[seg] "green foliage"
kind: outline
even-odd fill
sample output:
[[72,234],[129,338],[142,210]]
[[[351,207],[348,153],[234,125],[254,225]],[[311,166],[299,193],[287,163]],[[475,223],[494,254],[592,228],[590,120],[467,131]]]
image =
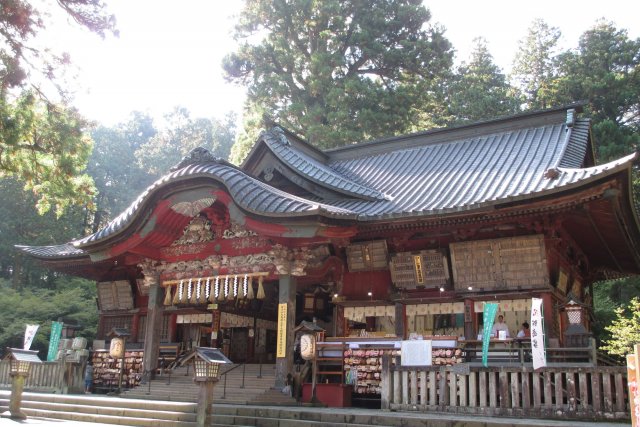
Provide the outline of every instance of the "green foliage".
[[604,328],[611,334],[611,338],[600,348],[610,354],[623,357],[627,354],[632,353],[634,345],[640,343],[640,298],[634,297],[626,308],[622,307],[615,308],[615,319],[611,325]]
[[3,296],[0,300],[0,348],[13,347],[22,348],[26,324],[39,324],[40,326],[32,345],[32,350],[38,350],[41,358],[46,357],[49,342],[51,322],[61,318],[67,323],[80,325],[77,335],[87,338],[90,343],[95,338],[98,318],[98,312],[95,302],[96,292],[94,283],[75,278],[62,277],[57,280],[58,291],[38,289],[23,289],[19,291],[11,288],[6,280],[0,279],[0,291]]
[[[66,90],[60,83],[61,75],[71,59],[66,52],[56,52],[50,47],[44,47],[37,40],[37,36],[47,31],[53,10],[49,9],[52,3],[44,2],[28,2],[21,0],[0,0],[0,42],[0,97],[5,100],[9,89],[31,86],[37,93],[44,95],[42,86],[46,83],[54,84],[60,95],[66,96]],[[117,34],[115,27],[115,18],[107,12],[105,3],[100,0],[58,0],[52,4],[58,6],[79,25],[103,37],[108,33]]]
[[20,182],[11,178],[0,179],[0,200],[4,200],[0,205],[0,276],[7,279],[12,278],[14,287],[19,288],[25,286],[52,287],[55,275],[47,273],[32,260],[15,250],[14,245],[50,245],[68,241],[83,234],[85,211],[76,207],[67,210],[64,216],[57,218],[51,211],[41,216],[34,210],[35,198],[33,194],[24,190]]
[[155,176],[160,176],[166,173],[194,148],[201,147],[208,149],[213,155],[224,159],[228,159],[235,137],[235,114],[230,113],[222,120],[198,118],[192,119],[188,110],[179,107],[165,117],[168,124],[165,129],[160,131],[139,147],[135,154],[142,169]]
[[82,173],[92,148],[92,142],[83,131],[88,124],[73,110],[40,101],[33,94],[27,93],[16,100],[14,104],[7,103],[5,99],[0,99],[0,179],[14,177],[22,181],[26,190],[32,191],[37,197],[37,209],[41,214],[53,208],[59,217],[69,205],[90,205],[91,197],[94,191],[93,182],[89,176]]
[[153,121],[148,115],[134,112],[128,122],[111,127],[98,127],[91,133],[95,143],[95,147],[89,161],[87,171],[93,178],[96,184],[97,192],[95,199],[95,212],[90,224],[91,232],[95,232],[127,208],[157,177],[142,169],[138,163],[136,152],[153,137],[157,134]]
[[559,101],[574,100],[588,100],[588,113],[594,120],[594,134],[598,143],[598,156],[601,161],[607,161],[633,151],[638,147],[638,132],[640,128],[640,39],[630,40],[626,30],[618,30],[613,23],[601,21],[582,35],[577,50],[567,52],[559,57],[560,76],[558,83]]
[[555,85],[558,72],[556,62],[557,44],[561,34],[560,29],[550,26],[540,19],[536,19],[532,23],[525,38],[519,41],[519,47],[514,59],[511,77],[517,89],[522,93],[527,109],[542,109],[555,106],[556,100]]
[[228,79],[248,87],[248,108],[268,112],[274,121],[302,135],[311,143],[320,147],[328,148],[362,140],[404,132],[416,124],[420,104],[425,104],[440,87],[436,84],[448,73],[452,63],[452,49],[441,28],[428,25],[430,15],[419,0],[403,0],[379,2],[359,2],[348,0],[313,2],[305,0],[283,1],[248,0],[241,14],[235,37],[244,41],[236,51],[226,57],[223,65]]
[[449,87],[450,98],[449,107],[456,123],[466,123],[518,113],[519,103],[500,68],[493,62],[493,58],[487,47],[486,40],[479,38],[475,38],[475,47],[471,55],[470,61],[461,65],[454,80]]
[[[59,217],[69,205],[90,205],[94,189],[92,180],[87,175],[82,173],[91,149],[91,142],[84,132],[87,124],[78,112],[66,105],[69,95],[63,80],[65,70],[69,62],[68,54],[54,50],[42,44],[52,11],[21,0],[0,0],[0,88],[0,179],[12,176],[23,181],[26,189],[32,191],[37,197],[37,209],[41,214],[53,208]],[[60,7],[79,25],[102,36],[109,32],[115,33],[115,20],[106,11],[105,4],[100,0],[58,0],[55,4]],[[50,7],[49,3],[39,3],[44,7]],[[61,101],[50,101],[55,97]],[[53,92],[46,88],[56,88]]]

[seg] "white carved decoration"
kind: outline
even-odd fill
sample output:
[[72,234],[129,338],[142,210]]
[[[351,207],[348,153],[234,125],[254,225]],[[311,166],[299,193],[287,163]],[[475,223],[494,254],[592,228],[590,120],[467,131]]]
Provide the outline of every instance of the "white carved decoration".
[[179,202],[171,206],[171,209],[177,213],[190,217],[194,217],[195,216],[204,209],[210,206],[215,202],[216,198],[213,197],[199,199],[191,202],[188,201],[184,202]]
[[241,226],[236,223],[232,222],[230,229],[224,230],[222,237],[224,239],[232,239],[248,237],[253,236],[257,236],[257,233],[250,230],[248,230]]
[[211,230],[211,222],[206,217],[200,216],[196,216],[184,229],[183,236],[177,240],[173,242],[171,246],[191,245],[191,244],[211,241],[215,238],[215,234]]

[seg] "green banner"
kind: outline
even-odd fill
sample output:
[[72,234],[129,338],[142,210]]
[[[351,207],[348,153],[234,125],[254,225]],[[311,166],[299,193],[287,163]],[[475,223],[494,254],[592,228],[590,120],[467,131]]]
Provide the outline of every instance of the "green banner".
[[498,303],[485,303],[484,306],[483,316],[482,357],[482,363],[484,367],[488,367],[488,352],[492,329],[498,308]]
[[50,340],[47,357],[47,361],[55,361],[59,345],[63,324],[62,322],[52,321]]

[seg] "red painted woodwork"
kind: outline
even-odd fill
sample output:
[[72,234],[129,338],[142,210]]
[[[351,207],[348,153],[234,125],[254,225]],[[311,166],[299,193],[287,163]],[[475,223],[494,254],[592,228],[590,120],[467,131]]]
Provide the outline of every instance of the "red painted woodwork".
[[[319,401],[330,407],[351,407],[352,405],[351,399],[353,390],[353,385],[329,383],[331,384],[319,383],[316,386],[316,396]],[[312,389],[312,384],[308,383],[303,384],[302,397],[302,401],[307,403],[311,401]]]
[[[349,272],[344,272],[342,295],[348,299],[361,300],[380,300],[388,298],[391,282],[390,272],[386,269],[381,271]],[[368,296],[368,292],[372,292],[372,296]]]

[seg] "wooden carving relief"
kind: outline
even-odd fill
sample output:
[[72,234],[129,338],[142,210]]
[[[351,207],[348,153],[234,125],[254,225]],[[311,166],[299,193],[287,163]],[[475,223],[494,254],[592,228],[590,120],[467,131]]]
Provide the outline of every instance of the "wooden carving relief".
[[464,290],[482,288],[487,290],[492,289],[542,288],[549,286],[549,279],[543,235],[534,235],[509,238],[455,243],[451,244],[451,254],[455,289]]

